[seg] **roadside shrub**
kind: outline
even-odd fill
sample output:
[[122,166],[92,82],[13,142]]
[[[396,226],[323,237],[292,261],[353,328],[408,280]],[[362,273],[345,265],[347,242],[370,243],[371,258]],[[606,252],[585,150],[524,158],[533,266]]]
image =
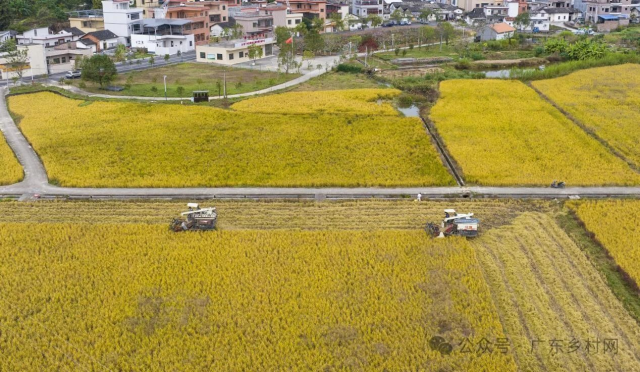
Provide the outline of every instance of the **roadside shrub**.
[[534,48],[534,54],[536,57],[540,57],[544,52],[545,51],[544,47],[540,46],[536,46],[538,47]]
[[471,68],[471,64],[470,60],[465,58],[466,59],[461,59],[456,63],[455,68],[458,70],[467,70]]
[[361,73],[363,72],[363,68],[359,66],[355,65],[347,64],[339,64],[336,69],[336,71],[340,72],[353,73]]
[[485,58],[482,53],[477,52],[473,52],[471,53],[470,54],[470,58],[475,61],[480,60],[486,59]]

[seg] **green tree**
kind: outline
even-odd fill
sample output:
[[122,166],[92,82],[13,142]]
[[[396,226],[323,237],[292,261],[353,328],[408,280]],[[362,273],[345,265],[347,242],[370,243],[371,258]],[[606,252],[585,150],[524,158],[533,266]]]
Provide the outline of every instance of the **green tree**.
[[276,42],[278,46],[280,46],[285,43],[288,39],[292,37],[292,33],[290,29],[284,26],[277,26],[275,30]]
[[333,22],[335,30],[340,31],[342,31],[345,27],[345,23],[340,13],[335,12],[330,14],[329,19]]
[[306,49],[311,51],[315,53],[320,52],[324,47],[324,40],[317,29],[313,29],[308,31],[304,37],[304,44]]
[[83,80],[98,83],[102,87],[106,84],[108,84],[116,78],[117,74],[117,70],[113,61],[106,55],[95,55],[83,62],[82,78]]
[[8,7],[11,15],[19,19],[25,18],[31,16],[34,10],[32,7],[34,4],[27,0],[2,0],[8,2]]
[[437,25],[436,30],[437,34],[440,39],[441,43],[443,39],[447,45],[449,45],[449,41],[453,39],[455,35],[455,30],[453,26],[448,22],[442,22]]
[[428,22],[434,13],[432,9],[428,8],[426,8],[421,11],[418,18],[423,21],[426,22]]
[[400,9],[396,9],[390,16],[390,20],[391,19],[397,23],[401,23],[399,22],[404,18],[404,14],[403,13]]
[[379,26],[383,23],[383,19],[379,16],[374,14],[371,14],[367,16],[366,21],[370,24],[372,28],[375,28]]
[[150,56],[148,60],[148,62],[153,68],[154,63],[155,65],[155,60],[153,56]]
[[84,56],[80,55],[79,55],[75,58],[74,63],[74,70],[78,70],[82,69],[83,64],[86,59]]
[[426,44],[428,44],[432,43],[436,40],[437,34],[435,28],[428,26],[424,26],[420,28],[420,32],[421,36]]
[[278,61],[279,67],[283,69],[286,74],[288,74],[290,70],[298,67],[298,63],[295,59],[295,55],[291,44],[283,44],[279,52],[278,57]]
[[263,50],[262,46],[253,44],[255,45],[253,45],[249,46],[248,51],[249,58],[253,60],[253,64],[255,64],[255,60],[263,57]]
[[93,9],[102,9],[102,0],[92,0]]
[[531,22],[531,18],[529,13],[528,12],[524,12],[517,15],[513,23],[516,28],[520,31],[527,29],[530,26]]
[[177,93],[180,98],[183,97],[183,94],[185,90],[185,88],[181,86],[178,86],[176,89]]
[[222,36],[226,38],[226,40],[235,39],[239,38],[243,35],[242,27],[241,25],[236,23],[232,27],[228,28],[224,28],[223,31]]
[[28,68],[29,63],[28,50],[25,48],[19,49],[13,39],[10,39],[3,43],[3,44],[0,48],[6,52],[5,59],[6,59],[6,63],[16,74],[19,80],[23,77],[23,71]]
[[118,44],[115,50],[114,55],[115,60],[118,62],[124,61],[126,57],[126,49],[125,45],[121,44]]
[[9,29],[12,19],[12,17],[10,5],[8,1],[6,0],[0,0],[0,30],[5,30]]
[[170,55],[169,54],[165,54],[164,57],[164,61],[167,62],[169,61],[170,57]]
[[319,33],[324,31],[324,20],[318,17],[319,18],[314,18],[311,23],[311,27],[310,30],[317,30]]

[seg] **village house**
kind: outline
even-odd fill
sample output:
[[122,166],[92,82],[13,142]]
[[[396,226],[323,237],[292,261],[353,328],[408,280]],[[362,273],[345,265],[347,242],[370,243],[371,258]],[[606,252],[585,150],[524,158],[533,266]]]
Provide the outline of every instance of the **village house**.
[[505,23],[497,23],[495,24],[485,25],[480,31],[480,37],[482,41],[499,40],[507,39],[513,36],[515,32],[515,28]]
[[249,54],[249,47],[253,45],[261,46],[263,53],[263,58],[273,55],[273,47],[275,43],[274,38],[268,37],[269,38],[251,39],[242,39],[223,41],[206,45],[202,45],[196,46],[196,56],[198,62],[215,63],[225,65],[232,65],[250,61]]
[[83,43],[88,46],[95,44],[95,51],[100,52],[109,49],[115,48],[119,43],[119,37],[114,33],[108,30],[103,30],[99,31],[96,31],[85,34],[80,40],[90,40],[91,43]]

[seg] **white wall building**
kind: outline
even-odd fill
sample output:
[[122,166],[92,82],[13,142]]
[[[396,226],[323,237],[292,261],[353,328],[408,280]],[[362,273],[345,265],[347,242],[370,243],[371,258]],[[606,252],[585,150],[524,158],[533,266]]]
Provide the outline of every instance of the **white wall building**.
[[63,31],[56,33],[51,32],[47,27],[42,28],[33,29],[16,36],[17,43],[18,45],[41,44],[50,47],[72,41],[78,40],[78,37],[69,32]]
[[383,17],[383,0],[353,0],[351,4],[352,9],[351,13],[362,18],[365,18],[369,15],[375,15]]
[[178,52],[183,53],[195,50],[195,42],[193,34],[187,34],[183,32],[183,27],[192,23],[192,21],[186,19],[143,19],[142,31],[131,35],[131,48],[145,48],[151,53],[163,56],[166,54],[173,55],[177,54]]
[[131,45],[131,36],[132,34],[141,30],[142,14],[142,8],[131,8],[130,5],[129,0],[102,0],[103,10],[104,25],[106,29],[116,34],[120,43],[127,45]]
[[[18,50],[27,50],[27,64],[22,69],[22,77],[28,77],[46,75],[48,71],[46,59],[46,52],[44,44],[32,44],[30,45],[18,46]],[[7,53],[0,53],[0,80],[7,81],[20,76],[12,66],[8,65],[7,57]]]
[[16,34],[14,31],[0,31],[0,43],[3,43],[10,39],[15,38]]
[[273,38],[263,38],[265,39],[247,40],[240,39],[205,45],[200,45],[196,47],[197,62],[204,62],[229,65],[250,61],[248,53],[249,46],[254,45],[262,46],[263,52],[263,58],[273,55],[273,46],[275,42]]

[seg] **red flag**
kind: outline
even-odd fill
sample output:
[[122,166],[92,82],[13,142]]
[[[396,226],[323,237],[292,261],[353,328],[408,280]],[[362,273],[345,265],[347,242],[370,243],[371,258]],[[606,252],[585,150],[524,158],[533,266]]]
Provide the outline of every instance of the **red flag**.
[[291,37],[284,42],[287,44],[291,44],[293,40],[292,41],[292,37]]

